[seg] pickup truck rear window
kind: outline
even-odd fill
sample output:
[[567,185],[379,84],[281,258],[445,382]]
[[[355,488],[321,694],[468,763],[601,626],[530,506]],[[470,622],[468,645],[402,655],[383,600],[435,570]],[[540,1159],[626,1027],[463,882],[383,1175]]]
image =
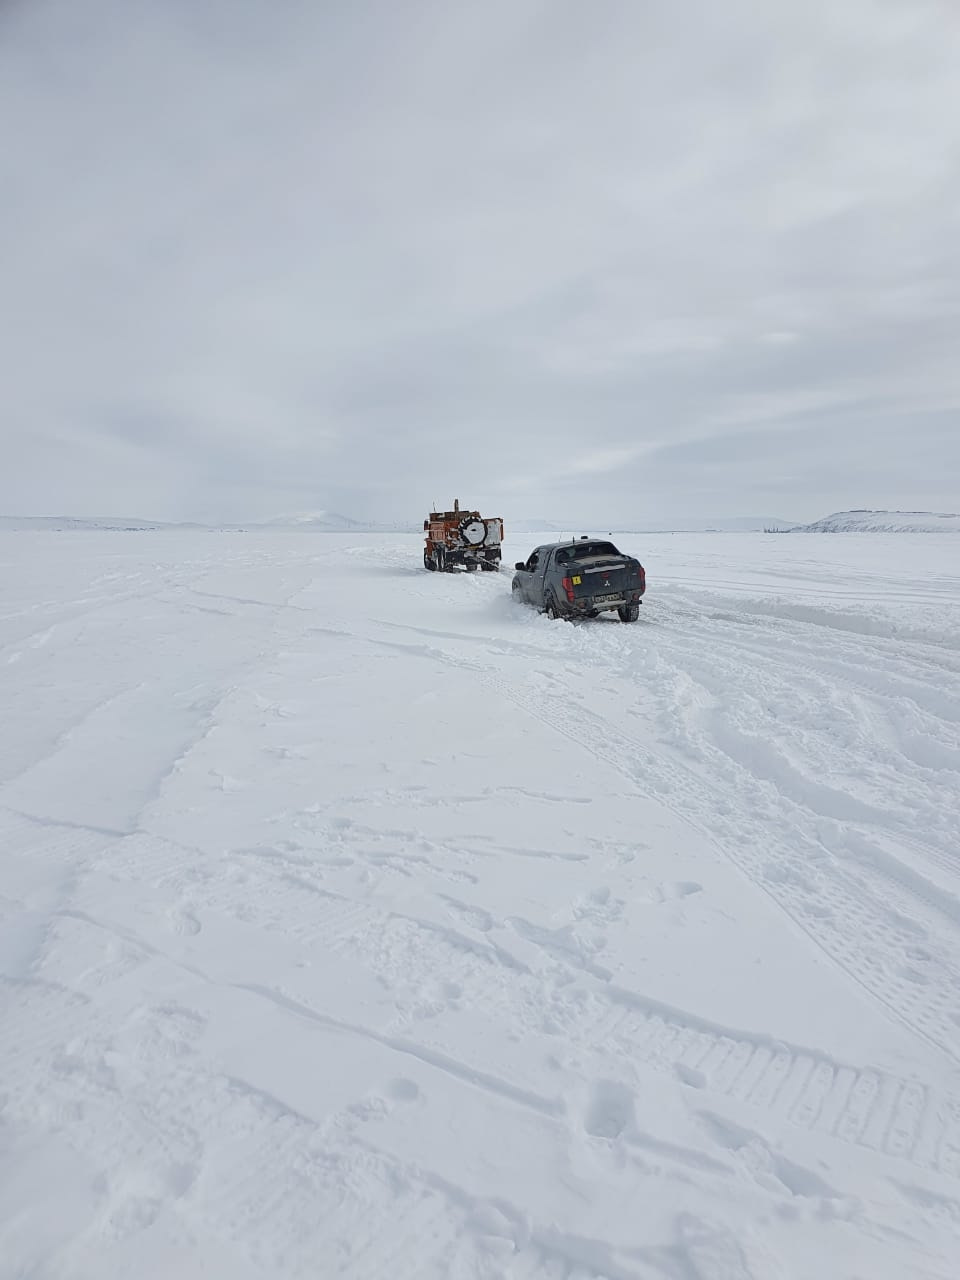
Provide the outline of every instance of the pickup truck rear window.
[[598,558],[605,556],[619,556],[620,554],[616,547],[611,542],[584,542],[573,547],[562,549],[557,553],[556,559],[559,564]]

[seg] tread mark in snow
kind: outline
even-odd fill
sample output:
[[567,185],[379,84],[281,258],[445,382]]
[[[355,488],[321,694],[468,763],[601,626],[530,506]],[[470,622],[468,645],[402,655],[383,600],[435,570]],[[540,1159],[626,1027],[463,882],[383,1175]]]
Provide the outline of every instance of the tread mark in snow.
[[[612,727],[586,707],[579,707],[575,717],[544,705],[540,699],[516,691],[487,667],[443,653],[433,656],[477,673],[495,691],[550,728],[606,762],[633,785],[661,801],[682,819],[705,831],[741,872],[790,916],[811,940],[912,1032],[960,1062],[960,1035],[950,1012],[946,978],[942,987],[893,980],[882,962],[883,951],[863,952],[863,936],[888,937],[901,918],[913,929],[912,915],[940,907],[917,890],[918,877],[905,876],[886,880],[887,894],[899,896],[911,912],[906,916],[880,912],[869,894],[822,858],[823,849],[815,840],[798,831],[795,838],[810,847],[811,865],[817,865],[819,886],[800,884],[792,870],[796,852],[777,860],[776,849],[751,849],[732,832],[717,831],[716,814],[723,811],[721,789],[698,774],[618,732],[611,748]],[[828,900],[833,910],[824,913],[821,905]],[[682,795],[684,804],[672,800],[671,795]],[[960,982],[960,956],[956,976]]]

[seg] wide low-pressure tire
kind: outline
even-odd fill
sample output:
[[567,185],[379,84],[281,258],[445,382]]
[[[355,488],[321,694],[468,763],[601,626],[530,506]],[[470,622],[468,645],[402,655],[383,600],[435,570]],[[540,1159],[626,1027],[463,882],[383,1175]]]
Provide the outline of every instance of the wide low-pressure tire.
[[424,559],[424,565],[425,569],[432,572],[436,571],[437,566],[433,558],[425,548],[423,557]]
[[618,608],[618,615],[621,621],[625,623],[631,623],[638,620],[640,611],[640,607],[638,603],[631,603]]
[[497,561],[484,559],[480,563],[481,570],[489,572],[499,572],[499,564]]
[[467,560],[465,563],[465,568],[467,572],[473,572],[477,570],[477,562],[474,560]]
[[446,571],[446,557],[444,549],[442,546],[438,546],[435,552],[435,564],[436,570],[442,572]]

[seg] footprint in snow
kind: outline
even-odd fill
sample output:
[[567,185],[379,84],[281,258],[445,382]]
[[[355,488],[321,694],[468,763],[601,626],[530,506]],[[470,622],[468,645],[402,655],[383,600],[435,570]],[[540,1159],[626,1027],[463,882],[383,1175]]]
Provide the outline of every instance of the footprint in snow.
[[707,1086],[707,1077],[700,1071],[683,1063],[677,1063],[675,1066],[675,1073],[677,1077],[681,1082],[689,1087],[700,1089],[705,1089]]
[[236,793],[242,791],[246,788],[246,783],[230,775],[221,772],[217,770],[210,770],[210,776],[218,780],[220,790],[226,793]]
[[202,925],[190,912],[174,908],[167,912],[167,921],[170,928],[173,932],[181,936],[194,936],[201,932]]
[[688,881],[679,881],[675,882],[665,882],[652,888],[649,894],[649,900],[659,904],[679,900],[693,895],[702,891],[702,887],[698,882]]
[[633,1125],[635,1101],[631,1090],[619,1082],[609,1081],[597,1081],[584,1121],[584,1127],[587,1133],[594,1137],[610,1140],[618,1138]]

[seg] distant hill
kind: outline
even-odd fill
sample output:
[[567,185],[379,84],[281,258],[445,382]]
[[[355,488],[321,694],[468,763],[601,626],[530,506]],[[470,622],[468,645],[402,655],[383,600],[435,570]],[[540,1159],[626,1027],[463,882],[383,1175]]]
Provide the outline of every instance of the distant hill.
[[[768,517],[682,517],[641,521],[577,522],[524,518],[505,518],[507,536],[598,534],[604,532],[620,534],[771,531],[796,533],[885,532],[911,533],[960,532],[960,514],[859,509],[835,513],[807,525]],[[380,522],[355,519],[336,512],[324,510],[283,515],[267,520],[209,525],[193,522],[152,521],[134,517],[0,516],[0,531],[142,531],[219,529],[227,531],[284,529],[323,533],[420,533],[423,522]]]
[[196,525],[177,525],[166,522],[150,521],[137,518],[108,517],[37,516],[33,517],[0,516],[0,530],[28,531],[37,530],[70,531],[82,530],[101,531],[147,531],[181,527],[183,528],[200,527]]
[[634,520],[595,521],[559,523],[555,520],[541,520],[505,518],[508,533],[596,533],[604,530],[614,533],[629,534],[691,532],[741,532],[760,531],[772,527],[786,529],[794,527],[795,522],[781,520],[774,517],[716,517],[676,516],[678,517],[655,518],[645,522]]
[[336,512],[322,511],[297,513],[278,516],[266,521],[256,522],[247,527],[256,528],[287,528],[321,532],[355,533],[364,532],[407,532],[422,531],[422,523],[402,522],[379,522],[359,520],[344,516]]
[[[253,530],[294,530],[324,533],[413,533],[422,531],[422,522],[402,521],[372,521],[352,518],[333,511],[319,511],[284,514],[268,519],[241,523],[225,522],[214,523],[154,521],[131,517],[22,516],[0,516],[0,530],[105,531],[145,531],[207,529],[232,531]],[[535,534],[568,535],[608,531],[617,533],[702,532],[758,531],[770,527],[786,530],[802,526],[770,517],[678,517],[640,522],[612,521],[561,522],[545,519],[507,517],[505,522],[508,535],[526,536]]]
[[778,528],[784,532],[834,533],[855,532],[937,533],[948,532],[960,533],[960,515],[947,513],[892,511],[858,509],[833,514],[810,524]]
[[363,522],[330,512],[315,512],[281,516],[265,521],[207,524],[195,522],[175,522],[153,521],[130,517],[16,516],[0,516],[0,530],[17,531],[117,531],[214,530],[239,531],[245,530],[292,529],[315,532],[351,533],[358,532],[411,532],[420,530],[420,524]]

